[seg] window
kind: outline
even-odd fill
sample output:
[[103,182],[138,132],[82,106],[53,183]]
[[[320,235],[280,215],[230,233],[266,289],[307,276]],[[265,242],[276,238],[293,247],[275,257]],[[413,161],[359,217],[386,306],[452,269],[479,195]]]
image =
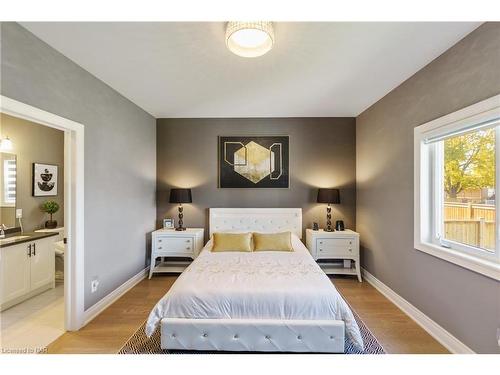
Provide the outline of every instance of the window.
[[3,188],[2,205],[7,207],[11,206],[15,206],[16,200],[16,159],[3,160],[3,184],[4,184]]
[[500,183],[500,96],[499,95],[415,128],[415,248],[494,278],[500,281],[500,249],[499,202],[496,198]]

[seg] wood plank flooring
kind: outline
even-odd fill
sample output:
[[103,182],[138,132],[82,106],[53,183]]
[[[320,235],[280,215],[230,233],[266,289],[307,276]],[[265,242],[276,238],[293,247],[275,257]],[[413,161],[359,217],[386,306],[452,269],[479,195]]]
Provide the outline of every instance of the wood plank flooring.
[[361,318],[388,353],[401,354],[434,354],[449,353],[449,351],[438,342],[409,317],[366,281],[360,283],[353,278],[342,277],[333,279],[335,286]]
[[[146,279],[142,281],[82,329],[76,332],[67,332],[48,346],[48,353],[117,353],[122,346],[146,319],[152,308],[171,286],[175,280],[177,276],[163,275],[154,277],[150,280]],[[435,340],[406,315],[367,282],[359,283],[355,278],[341,277],[331,278],[338,289],[355,310],[384,347],[388,353],[447,353],[446,349]]]

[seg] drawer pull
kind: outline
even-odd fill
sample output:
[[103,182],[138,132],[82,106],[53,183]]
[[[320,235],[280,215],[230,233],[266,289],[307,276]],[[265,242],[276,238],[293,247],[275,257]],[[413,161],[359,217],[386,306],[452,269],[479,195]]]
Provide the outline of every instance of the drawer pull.
[[185,241],[188,243],[190,243],[192,241],[189,239]]
[[191,250],[191,247],[187,246],[189,247],[186,247],[186,250]]
[[323,244],[323,242],[321,241],[318,243]]
[[352,250],[353,249],[349,248],[349,251],[352,252]]
[[162,249],[161,245],[159,248],[158,246],[158,250],[161,250]]
[[162,242],[162,240],[160,239],[158,239],[158,242]]
[[318,249],[321,251],[323,251],[323,249]]

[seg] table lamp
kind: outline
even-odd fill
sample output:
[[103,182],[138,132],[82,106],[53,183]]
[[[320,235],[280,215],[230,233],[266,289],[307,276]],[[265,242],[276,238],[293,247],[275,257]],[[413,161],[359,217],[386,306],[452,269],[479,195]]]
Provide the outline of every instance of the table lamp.
[[170,196],[169,203],[175,203],[179,204],[178,209],[178,218],[179,216],[178,227],[175,229],[178,231],[183,231],[187,229],[183,225],[183,208],[182,203],[192,203],[192,198],[191,189],[187,188],[174,188],[170,190]]
[[327,232],[331,232],[333,231],[331,219],[332,215],[331,214],[331,208],[330,204],[340,204],[340,196],[339,189],[327,188],[319,188],[317,198],[317,203],[328,203],[327,210],[327,226],[324,230]]

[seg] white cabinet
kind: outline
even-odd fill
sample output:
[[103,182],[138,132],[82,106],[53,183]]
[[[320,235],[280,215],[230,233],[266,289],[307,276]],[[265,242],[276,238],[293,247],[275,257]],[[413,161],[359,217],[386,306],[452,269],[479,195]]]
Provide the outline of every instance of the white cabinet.
[[[189,265],[190,261],[174,258],[186,258],[195,259],[203,247],[204,228],[188,228],[184,231],[178,231],[171,229],[162,229],[154,231],[152,235],[152,243],[151,262],[149,276],[150,279],[154,273],[161,272],[181,272]],[[156,263],[157,257],[165,259],[158,264]]]
[[[307,228],[306,235],[306,245],[313,257],[327,274],[333,274],[356,275],[361,283],[361,274],[359,244],[359,234],[351,230],[328,232],[322,230],[314,231]],[[336,261],[343,261],[341,264]]]
[[49,283],[53,283],[55,279],[55,256],[54,251],[53,238],[51,237],[45,239],[41,239],[34,242],[30,243],[32,256],[30,258],[31,265],[30,282],[31,290],[39,288]]
[[30,292],[30,263],[27,243],[22,243],[22,244],[5,247],[1,249],[1,285],[0,283],[1,302],[2,306],[7,302],[18,298]]
[[0,248],[0,311],[1,311],[46,290],[54,287],[55,278],[54,271],[55,273],[54,237],[49,237]]

